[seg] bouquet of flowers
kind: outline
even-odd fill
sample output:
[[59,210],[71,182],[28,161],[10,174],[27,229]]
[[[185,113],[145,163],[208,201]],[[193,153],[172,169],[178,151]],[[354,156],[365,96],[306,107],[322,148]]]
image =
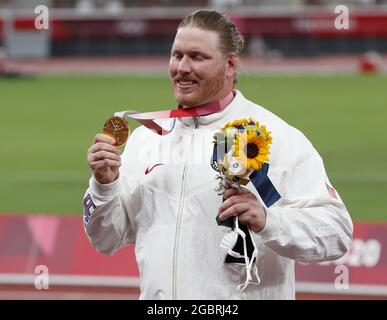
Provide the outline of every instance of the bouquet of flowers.
[[222,194],[226,186],[236,187],[239,185],[246,185],[249,181],[249,176],[253,171],[260,170],[265,162],[269,160],[269,149],[272,142],[271,132],[267,130],[265,126],[259,124],[257,120],[251,119],[243,119],[229,122],[214,135],[214,155],[212,161],[212,166],[218,173],[219,185],[216,191]]
[[[229,122],[214,135],[214,150],[212,160],[212,166],[218,173],[217,177],[219,184],[216,190],[219,195],[223,194],[226,188],[232,187],[237,188],[245,185],[250,181],[250,177],[257,177],[252,173],[262,171],[261,177],[266,174],[267,170],[261,170],[265,164],[269,159],[269,151],[272,141],[271,132],[267,131],[266,127],[260,124],[255,120],[251,118]],[[239,225],[238,217],[233,217],[223,222],[219,221],[217,216],[217,223],[232,228],[222,239],[220,246],[224,253],[225,257],[224,262],[244,265],[246,270],[246,281],[238,286],[238,290],[242,291],[250,284],[258,285],[260,281],[256,264],[256,259],[258,251],[251,232],[247,226],[243,225]],[[257,187],[256,181],[253,181],[254,186]]]

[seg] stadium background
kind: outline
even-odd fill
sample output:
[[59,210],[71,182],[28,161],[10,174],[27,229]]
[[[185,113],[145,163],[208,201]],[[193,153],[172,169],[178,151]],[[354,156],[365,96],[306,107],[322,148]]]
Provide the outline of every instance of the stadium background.
[[[84,156],[95,134],[100,131],[104,120],[117,110],[132,109],[144,111],[172,108],[174,103],[167,75],[168,55],[178,21],[186,14],[199,8],[216,7],[233,17],[246,39],[246,48],[240,65],[238,86],[247,97],[274,112],[307,135],[321,154],[331,181],[344,200],[355,223],[355,241],[350,253],[339,261],[326,264],[297,266],[297,298],[387,298],[386,207],[384,200],[387,189],[387,159],[384,128],[387,96],[387,1],[367,0],[337,2],[320,0],[268,1],[263,0],[109,1],[88,0],[70,1],[4,1],[0,2],[0,127],[1,139],[0,178],[0,299],[69,299],[102,298],[132,299],[138,297],[138,275],[131,247],[110,258],[94,253],[82,230],[82,198],[90,174]],[[49,8],[49,30],[36,30],[34,8],[43,3]],[[336,266],[344,265],[349,268],[350,289],[339,289],[334,286]],[[347,5],[349,9],[349,30],[335,29],[336,5]],[[37,265],[46,265],[50,273],[50,290],[36,290]]]

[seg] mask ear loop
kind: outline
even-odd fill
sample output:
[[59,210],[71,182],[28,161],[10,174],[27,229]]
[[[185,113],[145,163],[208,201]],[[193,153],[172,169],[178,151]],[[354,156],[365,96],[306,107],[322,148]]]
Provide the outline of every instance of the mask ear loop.
[[248,256],[247,255],[247,251],[246,236],[244,232],[239,228],[239,225],[238,216],[235,216],[234,219],[235,231],[242,237],[243,241],[243,247],[244,253],[243,257],[245,258],[245,263],[248,264],[249,260]]
[[245,290],[248,285],[251,284],[259,285],[260,281],[260,279],[258,275],[258,271],[256,265],[254,265],[254,271],[253,269],[254,274],[257,279],[257,281],[256,282],[252,282],[251,270],[253,266],[254,260],[256,259],[258,252],[258,250],[254,241],[253,240],[252,234],[249,228],[248,229],[249,234],[251,238],[254,249],[252,254],[251,261],[249,258],[247,252],[246,234],[239,228],[238,217],[235,217],[235,231],[242,237],[243,241],[244,255],[246,270],[246,278],[245,283],[238,285],[237,289],[241,292]]

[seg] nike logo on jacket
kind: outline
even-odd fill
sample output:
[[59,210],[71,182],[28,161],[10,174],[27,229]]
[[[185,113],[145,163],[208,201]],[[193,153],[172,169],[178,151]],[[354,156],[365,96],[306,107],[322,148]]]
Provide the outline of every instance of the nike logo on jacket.
[[149,174],[156,166],[162,165],[164,164],[161,163],[153,165],[149,170],[149,166],[145,171],[145,175]]

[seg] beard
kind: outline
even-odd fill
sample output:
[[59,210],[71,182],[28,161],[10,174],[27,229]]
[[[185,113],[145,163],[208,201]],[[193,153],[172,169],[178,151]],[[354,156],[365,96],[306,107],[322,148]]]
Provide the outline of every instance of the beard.
[[200,86],[192,92],[188,93],[184,93],[180,92],[177,88],[174,88],[174,93],[175,99],[179,105],[188,106],[197,106],[211,101],[212,97],[215,97],[220,91],[223,87],[225,83],[225,70],[220,70],[216,75],[212,77],[207,80],[200,82]]

